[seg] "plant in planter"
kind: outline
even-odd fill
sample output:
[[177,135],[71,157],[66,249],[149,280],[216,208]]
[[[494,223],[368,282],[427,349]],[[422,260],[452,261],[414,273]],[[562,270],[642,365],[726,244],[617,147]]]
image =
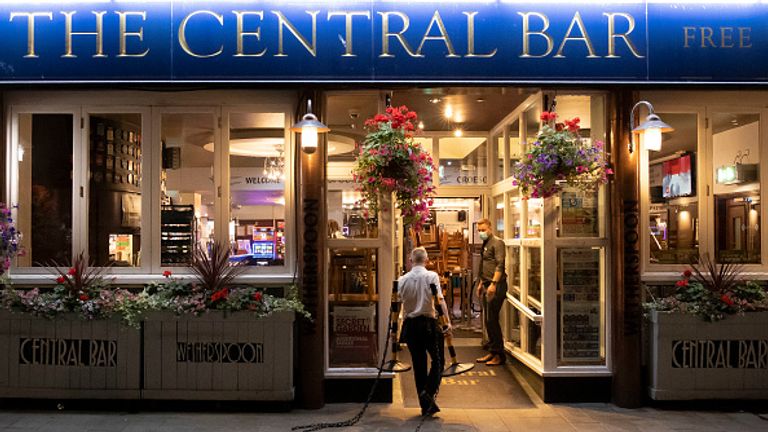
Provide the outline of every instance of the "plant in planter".
[[[65,266],[53,261],[49,267],[55,278],[55,285],[50,289],[15,290],[7,286],[3,293],[3,304],[9,309],[52,319],[63,313],[75,313],[87,320],[107,318],[122,310],[127,311],[136,307],[136,295],[127,290],[110,288],[110,281],[103,276],[107,268],[89,266],[82,252],[72,260],[71,266]],[[127,323],[135,326],[139,323],[123,313],[118,313]]]
[[560,191],[563,184],[571,185],[586,191],[594,191],[608,180],[607,176],[613,174],[604,157],[603,144],[599,139],[593,142],[579,137],[579,118],[564,121],[564,123],[556,123],[557,115],[553,112],[542,112],[541,117],[543,126],[535,142],[531,143],[520,161],[513,166],[513,185],[519,186],[524,196],[534,198],[546,198],[556,194]]
[[673,295],[658,299],[652,297],[652,301],[644,305],[647,310],[667,311],[694,314],[707,321],[716,321],[724,319],[727,315],[738,314],[751,311],[768,310],[768,295],[764,287],[753,281],[746,281],[741,278],[742,267],[732,263],[717,264],[707,255],[703,255],[697,263],[692,265],[682,274],[682,278],[676,282],[676,291]]
[[399,209],[405,225],[410,225],[418,232],[429,217],[429,206],[433,204],[434,191],[433,176],[434,165],[432,158],[413,138],[416,130],[414,124],[418,115],[404,106],[387,108],[385,114],[378,114],[364,123],[368,133],[360,146],[353,170],[353,176],[357,190],[361,192],[363,197],[360,203],[367,206],[366,215],[375,214],[380,210],[388,212],[389,208],[381,208],[380,197],[384,194],[395,194],[395,205]]
[[230,263],[228,249],[216,241],[208,254],[202,249],[196,249],[191,266],[195,281],[186,282],[172,276],[171,271],[165,271],[166,282],[149,284],[141,295],[146,298],[150,310],[165,310],[180,314],[190,313],[199,315],[209,310],[220,310],[228,312],[241,311],[250,311],[259,316],[266,316],[275,311],[293,311],[308,318],[309,316],[298,297],[295,287],[287,291],[285,297],[277,297],[264,293],[264,289],[250,286],[238,286],[235,282],[235,278],[247,269],[243,265]]
[[0,203],[0,277],[2,277],[4,282],[13,260],[16,256],[23,255],[24,251],[20,244],[20,235],[11,216],[11,209],[6,206],[5,203]]

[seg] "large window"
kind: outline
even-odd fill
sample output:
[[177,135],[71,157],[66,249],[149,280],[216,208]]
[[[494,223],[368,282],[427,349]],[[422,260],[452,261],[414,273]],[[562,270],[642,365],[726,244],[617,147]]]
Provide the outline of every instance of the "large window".
[[452,137],[439,139],[439,155],[438,168],[440,185],[479,185],[488,183],[488,152],[487,137]]
[[18,258],[18,267],[47,266],[56,263],[67,266],[72,258],[73,242],[73,182],[74,176],[73,153],[74,114],[36,114],[20,113],[18,117],[18,147],[16,151],[18,165],[17,186],[17,226],[22,236],[22,244],[27,254]]
[[696,259],[699,252],[699,211],[700,195],[697,188],[696,176],[701,162],[698,141],[697,114],[681,113],[658,113],[661,117],[675,128],[674,132],[665,135],[661,152],[648,152],[648,191],[650,204],[648,214],[650,262],[656,264],[687,264]]

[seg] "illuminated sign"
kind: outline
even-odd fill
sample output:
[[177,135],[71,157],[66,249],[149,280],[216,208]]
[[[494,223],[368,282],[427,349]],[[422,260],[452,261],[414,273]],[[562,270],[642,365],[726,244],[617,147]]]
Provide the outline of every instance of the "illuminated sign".
[[716,173],[716,180],[717,184],[723,184],[725,185],[746,183],[756,181],[757,175],[757,164],[741,164],[737,163],[732,165],[725,165],[717,168]]
[[269,1],[249,0],[209,2],[173,0],[145,2],[139,1],[5,1],[0,6],[0,33],[4,40],[0,53],[0,82],[55,81],[246,81],[329,82],[455,81],[468,82],[763,82],[768,81],[767,66],[768,48],[768,5],[761,2],[733,2],[698,4],[657,1],[563,2],[477,1],[444,2],[432,1]]

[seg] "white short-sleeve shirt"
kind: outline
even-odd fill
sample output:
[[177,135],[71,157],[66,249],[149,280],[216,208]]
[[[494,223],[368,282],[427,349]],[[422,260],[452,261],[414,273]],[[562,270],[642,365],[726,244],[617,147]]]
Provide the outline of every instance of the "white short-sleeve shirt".
[[399,278],[398,283],[398,287],[399,295],[403,305],[403,310],[405,318],[414,318],[420,316],[427,316],[432,318],[436,318],[436,313],[434,307],[430,284],[436,284],[438,298],[442,301],[443,297],[437,273],[428,270],[423,266],[416,265],[407,273]]

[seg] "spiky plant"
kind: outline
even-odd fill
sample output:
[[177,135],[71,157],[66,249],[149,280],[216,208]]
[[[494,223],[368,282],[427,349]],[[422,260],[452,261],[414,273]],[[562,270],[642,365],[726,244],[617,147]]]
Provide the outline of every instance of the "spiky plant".
[[713,293],[723,293],[732,291],[743,282],[741,275],[743,270],[743,266],[736,263],[725,263],[719,264],[707,254],[698,257],[697,262],[691,265],[693,279],[698,282],[709,291]]
[[56,278],[57,284],[62,287],[65,295],[74,299],[78,298],[83,299],[83,296],[90,297],[95,291],[104,287],[107,283],[104,277],[104,273],[108,267],[96,267],[88,263],[88,260],[84,257],[84,253],[82,252],[73,258],[70,267],[56,261],[51,261],[49,267],[52,273]]
[[219,242],[214,242],[211,247],[210,252],[206,253],[205,249],[198,246],[195,250],[191,264],[191,269],[203,289],[210,293],[217,292],[230,286],[236,277],[245,271],[245,267],[240,263],[229,263],[229,249]]

